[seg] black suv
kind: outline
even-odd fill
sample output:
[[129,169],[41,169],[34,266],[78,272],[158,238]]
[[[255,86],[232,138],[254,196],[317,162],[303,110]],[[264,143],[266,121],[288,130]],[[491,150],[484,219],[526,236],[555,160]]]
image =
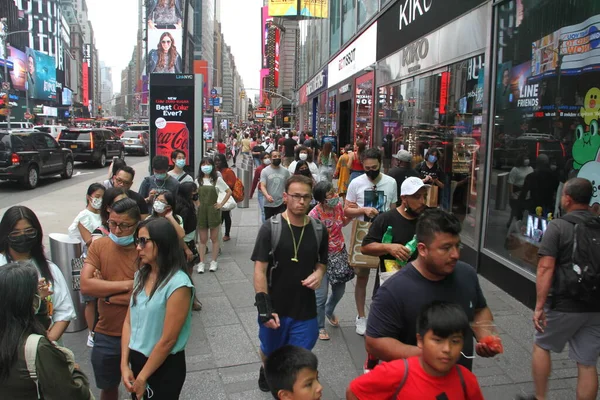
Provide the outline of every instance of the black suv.
[[93,162],[102,167],[106,166],[107,160],[117,157],[124,159],[125,153],[125,148],[119,137],[113,132],[107,129],[99,128],[70,128],[62,131],[57,140],[63,148],[70,149],[73,153],[75,161]]
[[50,176],[59,174],[65,179],[72,178],[74,161],[72,151],[61,148],[53,137],[49,134],[37,131],[32,132],[15,130],[10,133],[5,130],[0,132],[0,179],[19,181],[27,190],[37,187],[40,176]]

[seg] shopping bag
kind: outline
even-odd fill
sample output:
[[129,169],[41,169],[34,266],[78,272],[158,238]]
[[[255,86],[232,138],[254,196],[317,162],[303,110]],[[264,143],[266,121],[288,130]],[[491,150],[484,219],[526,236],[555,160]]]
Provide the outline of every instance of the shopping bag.
[[379,257],[365,255],[360,252],[361,245],[364,238],[367,234],[371,224],[372,223],[358,220],[353,220],[348,263],[351,267],[365,268],[378,268],[380,262]]
[[435,185],[431,185],[428,190],[427,195],[426,205],[431,208],[432,207],[437,208],[439,203],[438,196],[439,192],[439,188]]

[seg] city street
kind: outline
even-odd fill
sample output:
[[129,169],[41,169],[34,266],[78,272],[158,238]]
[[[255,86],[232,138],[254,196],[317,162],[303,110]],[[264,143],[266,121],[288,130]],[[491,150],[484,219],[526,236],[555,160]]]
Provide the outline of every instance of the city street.
[[[257,386],[259,364],[256,313],[252,281],[253,265],[249,258],[259,226],[259,220],[256,200],[250,200],[250,208],[233,210],[232,240],[224,244],[223,254],[219,260],[219,269],[216,273],[194,274],[198,295],[204,306],[202,311],[193,315],[193,332],[186,349],[187,377],[183,392],[182,399],[270,399],[271,395],[260,392]],[[533,328],[531,321],[531,311],[481,277],[484,293],[492,310],[504,343],[505,353],[493,359],[476,358],[474,371],[478,378],[486,399],[512,399],[518,394],[531,393],[533,388],[530,369]],[[32,208],[39,216],[46,234],[53,232],[65,232],[72,219],[83,207],[84,192],[89,184],[105,179],[106,169],[89,169],[78,164],[75,169],[82,173],[68,181],[42,183],[40,187],[32,191],[22,191],[2,182],[1,213],[10,205],[21,204]],[[323,399],[343,399],[348,382],[362,371],[365,354],[363,339],[354,332],[354,283],[350,282],[336,313],[342,323],[340,328],[327,328],[332,340],[318,342],[314,350],[319,359],[320,380],[324,387]],[[573,399],[577,373],[575,364],[568,360],[566,351],[554,356],[550,399]],[[86,330],[75,333],[67,333],[64,337],[65,345],[74,351],[78,362],[94,384],[90,360],[91,350],[85,344],[87,334]],[[148,163],[146,158],[126,157],[137,172],[133,188],[137,189],[147,172]],[[128,397],[122,389],[122,399]]]

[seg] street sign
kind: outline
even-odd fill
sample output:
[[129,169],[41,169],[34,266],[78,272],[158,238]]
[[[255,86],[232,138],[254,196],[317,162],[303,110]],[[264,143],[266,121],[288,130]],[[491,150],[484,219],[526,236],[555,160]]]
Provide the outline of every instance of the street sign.
[[6,91],[10,90],[10,83],[7,81],[6,81],[2,83],[2,89]]
[[30,120],[28,119],[33,119],[33,115],[30,113],[26,112],[24,115],[24,118]]

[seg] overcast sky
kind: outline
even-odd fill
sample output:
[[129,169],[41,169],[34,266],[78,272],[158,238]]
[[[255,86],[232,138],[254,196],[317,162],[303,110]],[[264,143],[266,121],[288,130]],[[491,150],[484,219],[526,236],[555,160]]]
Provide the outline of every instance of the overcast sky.
[[[100,59],[112,68],[113,78],[113,89],[115,93],[120,91],[120,74],[130,60],[136,42],[138,10],[138,0],[87,0],[89,18],[92,22],[98,51]],[[260,12],[263,0],[221,0],[221,16],[222,28],[227,44],[231,46],[238,70],[244,82],[245,87],[259,87],[261,27]],[[249,92],[249,97],[253,98],[253,93]]]

